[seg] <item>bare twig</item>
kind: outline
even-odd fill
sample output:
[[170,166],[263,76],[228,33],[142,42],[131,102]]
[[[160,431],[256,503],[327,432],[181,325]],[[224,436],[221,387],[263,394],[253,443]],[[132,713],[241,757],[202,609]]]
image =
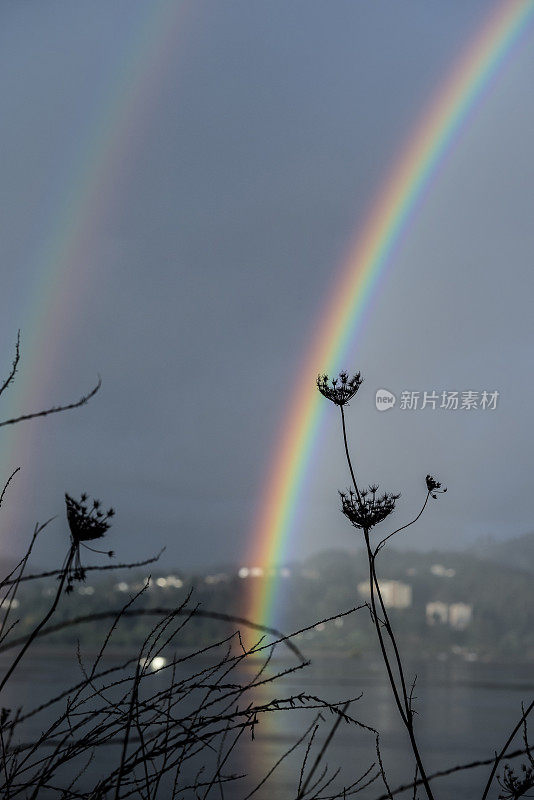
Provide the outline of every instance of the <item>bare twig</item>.
[[342,720],[350,705],[348,701],[343,707],[342,714],[337,717],[321,749],[318,753],[312,766],[301,788],[296,800],[300,800],[304,796],[313,776],[325,754]]
[[13,380],[15,376],[20,358],[20,330],[19,328],[17,335],[15,350],[15,354],[10,373],[0,388],[0,396],[6,390]]
[[68,404],[59,406],[55,406],[45,410],[24,415],[6,420],[0,422],[0,427],[19,423],[19,422],[39,417],[44,417],[53,414],[81,407],[87,403],[99,390],[102,382],[100,376],[96,385],[88,394],[82,396],[78,401]]
[[[455,773],[493,764],[495,757],[482,759],[458,765],[434,772],[428,775],[428,780],[431,781],[441,777],[445,777]],[[416,780],[406,784],[402,784],[391,790],[391,794],[395,796],[407,791],[413,790],[414,786],[419,786],[423,785],[422,778]],[[504,755],[502,759],[510,760],[525,754],[527,750],[523,748],[512,751]],[[390,795],[382,794],[374,798],[374,800],[388,800]]]
[[[18,467],[13,470],[13,471],[6,482],[0,496],[0,507],[1,507],[6,491],[9,485],[14,477],[18,472],[22,468]],[[1,395],[1,390],[0,393]]]
[[501,761],[505,756],[506,751],[517,733],[523,725],[532,709],[534,708],[534,699],[523,713],[519,720],[508,737],[504,745],[494,759],[493,765],[482,795],[481,800],[485,800],[489,791],[498,766]]
[[4,676],[0,683],[0,692],[1,692],[22,658],[35,639],[39,636],[42,629],[53,615],[57,607],[74,555],[74,548],[71,546],[70,550],[65,562],[65,567],[52,605],[47,613],[31,633],[26,639],[22,647]]
[[[100,572],[105,571],[123,569],[130,569],[148,565],[158,561],[166,548],[162,548],[157,555],[142,561],[123,563],[100,565],[94,565],[84,566],[84,572],[96,571]],[[62,569],[55,569],[39,573],[36,573],[21,577],[20,582],[41,579],[47,577],[54,577],[61,574]],[[0,586],[7,585],[16,582],[8,579],[1,582]]]

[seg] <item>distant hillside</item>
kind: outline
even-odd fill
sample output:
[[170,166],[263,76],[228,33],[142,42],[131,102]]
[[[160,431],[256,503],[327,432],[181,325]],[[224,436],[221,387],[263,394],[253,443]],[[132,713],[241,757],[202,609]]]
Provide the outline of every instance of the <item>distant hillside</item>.
[[[469,552],[413,552],[384,547],[377,560],[379,578],[391,591],[390,615],[404,651],[443,659],[461,654],[473,659],[534,660],[534,629],[533,576],[534,533],[504,544],[486,543]],[[327,651],[341,650],[359,655],[376,652],[376,640],[367,609],[362,605],[368,595],[368,565],[365,551],[355,548],[352,552],[329,550],[290,564],[279,566],[276,580],[259,568],[231,566],[221,570],[188,574],[179,570],[152,570],[151,581],[135,605],[148,608],[176,608],[192,594],[190,605],[240,617],[249,617],[252,598],[269,588],[275,590],[274,608],[267,623],[284,632],[298,631],[297,644],[308,649]],[[88,574],[86,582],[75,586],[72,594],[64,596],[56,612],[55,623],[120,607],[146,584],[146,573],[135,570],[118,573]],[[34,629],[36,620],[58,583],[52,578],[25,583],[16,597],[17,635]],[[181,645],[208,643],[228,634],[228,624],[208,616],[198,617],[186,625],[180,636]],[[74,646],[81,638],[85,646],[99,646],[103,625],[97,618],[80,629],[67,627],[50,636],[46,642]],[[129,619],[113,637],[114,647],[130,647],[144,639],[152,622],[148,616]],[[360,611],[328,622],[333,617],[359,605]]]
[[505,541],[498,542],[486,539],[479,540],[474,546],[470,548],[470,552],[478,558],[496,563],[511,568],[520,570],[524,572],[534,573],[534,531]]

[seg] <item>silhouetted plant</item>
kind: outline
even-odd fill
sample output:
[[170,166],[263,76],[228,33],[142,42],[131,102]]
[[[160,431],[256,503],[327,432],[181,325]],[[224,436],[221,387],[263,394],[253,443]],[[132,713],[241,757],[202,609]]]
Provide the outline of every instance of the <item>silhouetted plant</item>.
[[504,768],[504,772],[502,777],[498,776],[498,782],[503,791],[499,793],[499,800],[516,800],[521,797],[526,796],[527,792],[534,788],[534,774],[533,767],[523,764],[521,768],[522,772],[519,776],[516,776],[511,766],[507,764]]
[[377,497],[378,486],[372,484],[368,490],[361,490],[361,501],[357,502],[355,494],[350,488],[348,492],[339,492],[342,503],[342,512],[349,520],[354,527],[369,530],[382,521],[394,511],[396,500],[400,498],[400,494],[385,493]]
[[101,503],[96,498],[90,505],[87,493],[82,493],[79,503],[66,492],[65,497],[67,509],[67,518],[71,536],[71,547],[65,567],[67,574],[67,585],[65,591],[68,593],[72,592],[74,581],[85,581],[86,573],[80,561],[80,547],[82,546],[93,552],[106,553],[110,558],[114,556],[114,551],[102,551],[90,547],[87,542],[103,538],[111,524],[110,520],[116,513],[112,507],[105,513],[100,509]]
[[[222,799],[226,786],[242,778],[230,769],[231,757],[245,732],[253,736],[262,716],[298,711],[316,711],[316,719],[246,796],[257,795],[279,763],[300,745],[305,749],[295,797],[304,800],[349,797],[380,777],[382,769],[373,762],[355,781],[336,790],[332,787],[338,773],[322,766],[324,754],[341,721],[377,735],[374,730],[350,716],[347,709],[357,698],[331,703],[306,692],[281,696],[260,703],[254,698],[255,689],[276,684],[278,678],[303,669],[308,663],[288,636],[241,618],[188,605],[190,593],[178,607],[169,609],[135,608],[136,603],[148,589],[150,580],[119,609],[68,620],[57,625],[50,624],[60,602],[67,602],[75,581],[84,581],[89,570],[133,568],[152,561],[102,566],[81,564],[80,548],[113,556],[113,551],[101,551],[88,544],[102,539],[109,530],[115,511],[102,511],[100,502],[83,493],[79,500],[65,493],[70,542],[62,567],[43,573],[25,573],[35,542],[52,520],[36,526],[25,556],[1,582],[3,618],[0,623],[0,651],[17,650],[0,683],[1,692],[34,642],[67,625],[75,628],[92,619],[112,619],[96,657],[88,667],[78,651],[81,680],[33,708],[12,710],[0,705],[0,796],[8,798],[85,798],[93,800],[107,798],[206,797],[215,787]],[[50,607],[27,635],[14,637],[18,621],[9,622],[20,585],[55,576],[58,580]],[[197,614],[256,629],[263,636],[251,647],[245,648],[238,630],[179,656],[176,651],[182,630]],[[157,618],[135,655],[112,667],[103,662],[116,629],[131,617],[149,614]],[[82,406],[99,390],[100,382],[79,401],[6,420],[2,426]],[[267,674],[266,669],[277,646],[287,645],[298,660],[294,666]],[[324,712],[336,717],[329,735],[308,769],[308,765]],[[27,722],[57,709],[38,735],[28,737]],[[20,358],[20,335],[10,373],[0,389],[0,396],[13,381]],[[103,749],[115,746],[118,756],[112,769],[98,758]],[[240,671],[251,655],[257,663],[252,678],[244,679]],[[264,644],[263,633],[275,634],[274,642]],[[176,650],[168,662],[161,656],[171,648]],[[16,468],[5,484],[0,502],[16,472]],[[90,788],[79,788],[82,778]]]
[[[353,486],[341,495],[342,512],[363,535],[369,563],[370,602],[318,622],[324,623],[369,607],[397,707],[409,736],[416,764],[415,777],[409,784],[391,789],[384,772],[378,731],[348,713],[357,697],[332,703],[305,691],[258,700],[257,690],[272,686],[275,693],[278,679],[302,671],[309,664],[291,639],[317,626],[317,622],[289,635],[243,618],[199,608],[189,592],[176,608],[139,608],[137,604],[149,589],[150,579],[121,607],[53,622],[59,603],[67,603],[75,581],[83,581],[89,571],[132,569],[156,561],[159,556],[139,562],[101,565],[81,565],[80,547],[112,557],[113,551],[100,550],[88,544],[106,536],[115,510],[102,511],[100,502],[83,493],[79,501],[65,494],[70,543],[63,564],[54,570],[28,574],[27,569],[35,542],[52,520],[35,526],[26,554],[0,584],[4,596],[0,604],[0,652],[17,651],[0,682],[0,694],[33,643],[68,626],[77,632],[87,622],[110,620],[95,658],[86,664],[78,647],[81,680],[31,708],[10,709],[0,703],[0,796],[7,798],[45,798],[104,800],[108,798],[207,798],[215,789],[223,800],[227,786],[239,786],[243,778],[231,761],[246,733],[254,740],[260,721],[273,714],[316,712],[315,719],[247,792],[243,800],[259,795],[280,763],[300,747],[304,751],[291,797],[295,800],[346,800],[381,779],[386,790],[381,800],[410,789],[414,799],[421,784],[432,799],[430,781],[439,776],[491,763],[492,767],[483,796],[485,800],[500,763],[526,753],[529,762],[517,776],[507,762],[499,779],[502,800],[523,797],[533,786],[534,765],[527,738],[526,719],[534,704],[527,707],[499,753],[491,759],[459,765],[428,775],[424,770],[414,732],[413,682],[408,689],[401,657],[377,578],[375,558],[388,540],[418,520],[430,499],[447,490],[431,475],[426,476],[427,497],[417,517],[371,546],[370,532],[393,513],[400,494],[379,493],[377,484],[359,491],[348,448],[344,408],[362,385],[361,375],[340,374],[338,379],[319,376],[318,390],[340,408],[345,450]],[[339,771],[326,766],[325,753],[342,722],[373,736],[377,756],[351,783],[339,785]],[[18,620],[11,621],[17,593],[23,585],[53,577],[58,578],[51,605],[27,635],[15,636]],[[155,617],[135,654],[112,666],[105,661],[115,633],[133,617]],[[205,645],[179,650],[182,632],[196,616],[222,620],[233,625],[233,631]],[[100,379],[94,389],[77,402],[1,421],[4,426],[82,406],[100,389]],[[296,659],[294,666],[272,671],[272,657],[279,646],[287,646]],[[20,339],[18,335],[12,369],[0,389],[0,396],[14,380],[20,358]],[[245,648],[239,629],[245,627],[258,632],[258,642]],[[321,747],[318,734],[327,712],[334,721]],[[522,726],[524,747],[511,753],[508,748]],[[0,507],[6,491],[19,469],[11,473],[0,496]],[[117,754],[113,760],[99,758],[104,749]],[[35,720],[47,717],[36,735]],[[274,641],[264,642],[264,634],[274,635]]]
[[[523,728],[523,740],[528,761],[528,765],[523,763],[520,768],[521,772],[517,777],[509,763],[504,766],[503,775],[498,775],[497,779],[502,791],[499,795],[499,800],[517,800],[518,798],[532,796],[527,793],[534,788],[534,760],[528,740],[527,721],[527,713],[522,706],[523,715],[521,723]],[[495,761],[494,772],[499,761]],[[489,785],[493,776],[491,775],[487,785]]]
[[[378,496],[378,485],[370,485],[368,490],[358,488],[348,445],[344,409],[350,399],[355,395],[362,383],[360,371],[350,378],[347,372],[341,372],[338,378],[330,378],[324,374],[317,377],[317,386],[321,394],[340,408],[345,454],[353,486],[347,491],[340,493],[342,512],[354,527],[362,531],[368,560],[370,600],[370,613],[396,706],[409,738],[415,761],[415,778],[411,785],[415,798],[417,785],[422,785],[429,800],[434,800],[430,779],[425,769],[416,736],[414,722],[413,691],[415,680],[408,684],[399,648],[383,597],[376,571],[376,560],[379,553],[389,539],[417,522],[426,508],[429,498],[437,499],[438,495],[447,491],[434,476],[427,474],[425,480],[427,492],[421,509],[415,518],[372,545],[370,535],[373,528],[384,521],[394,510],[400,495],[386,492]],[[498,766],[505,757],[509,746],[520,727],[524,723],[524,752],[528,754],[530,766],[523,765],[521,777],[517,777],[509,765],[504,768],[504,773],[499,782],[504,793],[499,796],[505,800],[523,796],[534,786],[533,763],[526,735],[526,718],[534,706],[533,702],[523,713],[521,719],[508,738],[500,753],[486,763],[492,763],[492,769],[482,795],[482,800],[486,799]],[[393,797],[389,786],[384,797]],[[404,790],[407,786],[398,788],[394,793]]]
[[[267,674],[266,670],[277,647],[290,639],[276,631],[275,641],[265,645],[260,638],[253,647],[245,649],[238,630],[210,644],[174,655],[166,661],[161,655],[179,646],[180,634],[198,611],[188,594],[176,609],[135,609],[135,605],[149,588],[150,580],[119,609],[106,615],[113,618],[97,655],[89,667],[78,654],[82,680],[32,709],[2,712],[0,730],[2,775],[0,779],[0,795],[12,798],[51,796],[74,798],[137,797],[141,798],[206,796],[215,787],[222,797],[226,786],[243,778],[230,769],[231,757],[245,733],[253,737],[261,718],[274,713],[312,711],[333,713],[335,720],[329,739],[335,734],[340,721],[377,734],[348,713],[349,705],[358,698],[331,703],[306,692],[274,697],[265,703],[255,699],[255,690],[276,684],[277,679],[298,672],[308,665],[293,644],[291,650],[299,656],[296,665]],[[282,758],[301,745],[305,750],[296,798],[348,797],[379,778],[381,769],[374,762],[352,784],[336,790],[331,786],[337,775],[320,766],[326,748],[324,744],[308,769],[308,764],[322,717],[318,716]],[[112,667],[104,663],[106,651],[118,626],[131,615],[151,613],[158,619],[144,639],[135,655]],[[24,737],[26,722],[57,707],[58,712],[36,738]],[[103,749],[116,746],[117,761],[111,769],[98,758]],[[256,664],[252,677],[243,677],[241,671],[252,655]],[[246,795],[252,798],[267,781],[279,762]],[[51,625],[25,638],[25,645],[53,629]],[[2,583],[10,590],[23,579],[10,577]],[[20,646],[20,641],[8,641],[1,647],[5,651]],[[75,619],[64,624],[77,625],[82,621]],[[213,614],[233,622],[232,616]],[[31,580],[41,580],[41,575],[27,576]],[[78,786],[82,779],[89,788]]]

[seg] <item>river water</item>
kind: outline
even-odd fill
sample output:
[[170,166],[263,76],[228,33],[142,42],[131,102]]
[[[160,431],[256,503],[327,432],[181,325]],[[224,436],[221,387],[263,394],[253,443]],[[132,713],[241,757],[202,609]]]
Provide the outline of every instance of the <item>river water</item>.
[[[534,693],[534,671],[532,665],[519,665],[470,662],[455,657],[445,662],[431,661],[407,663],[407,675],[416,674],[415,699],[417,735],[428,774],[455,765],[489,757],[501,747],[521,713],[521,702],[529,703]],[[407,742],[382,665],[378,660],[316,656],[304,670],[286,675],[256,691],[254,698],[257,703],[304,693],[333,702],[362,696],[351,704],[348,713],[363,723],[378,730],[384,770],[391,788],[412,780],[414,768]],[[227,765],[229,771],[247,774],[237,782],[226,786],[225,800],[243,800],[313,721],[316,712],[298,709],[261,716],[252,742],[248,734],[242,737]],[[3,707],[34,706],[80,679],[80,667],[71,653],[37,652],[27,658],[6,688],[2,701]],[[320,767],[328,766],[329,774],[340,767],[337,779],[323,794],[327,797],[337,787],[347,786],[364,773],[376,760],[375,737],[363,729],[342,722],[326,753]],[[280,763],[254,796],[258,800],[295,798],[305,744]],[[433,783],[436,800],[456,800],[460,798],[479,798],[489,770],[487,766],[439,778]],[[112,746],[100,749],[86,776],[85,786],[89,785],[100,770],[109,768],[118,762],[120,747]],[[308,769],[335,721],[332,715],[323,713],[323,718],[307,762]],[[378,780],[355,796],[363,800],[373,800],[384,793],[384,782]],[[241,668],[240,678],[251,679],[259,665],[251,663]],[[24,733],[29,738],[39,732],[40,719],[36,716]],[[289,662],[276,661],[269,666],[270,673],[289,666]],[[159,798],[171,797],[170,788],[163,785]],[[220,790],[215,787],[207,797],[221,798]],[[38,797],[58,797],[43,790]],[[498,798],[497,784],[489,797]],[[0,663],[2,669],[8,661],[4,654]],[[412,799],[410,792],[398,796]],[[158,674],[153,680],[166,681]],[[116,655],[117,663],[125,657]]]

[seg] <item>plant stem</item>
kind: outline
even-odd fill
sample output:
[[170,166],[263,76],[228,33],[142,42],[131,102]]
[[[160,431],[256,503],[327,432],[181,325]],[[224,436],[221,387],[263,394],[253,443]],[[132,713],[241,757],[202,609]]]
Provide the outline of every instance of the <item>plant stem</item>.
[[344,412],[343,406],[340,406],[342,425],[344,443],[346,456],[351,476],[355,489],[358,502],[361,507],[362,504],[361,496],[356,482],[355,476],[350,457],[347,440],[345,421]]
[[[425,790],[429,800],[435,800],[424,769],[415,737],[413,726],[413,717],[407,692],[403,669],[400,655],[379,587],[374,564],[374,555],[371,549],[369,538],[369,529],[364,529],[364,533],[369,565],[369,577],[372,615],[388,677],[399,713],[408,733],[412,748]],[[381,608],[384,615],[384,623],[393,646],[402,689],[402,700],[399,693],[387,651],[376,606],[375,589],[378,595]],[[340,406],[341,413],[343,437],[346,457],[358,502],[362,506],[361,496],[357,485],[348,447],[344,411],[343,406]]]
[[512,731],[505,743],[500,752],[495,758],[494,763],[484,790],[481,800],[485,800],[487,796],[497,769],[498,765],[503,758],[514,737],[525,720],[534,707],[534,701],[532,701]]
[[66,579],[74,557],[75,551],[74,545],[71,545],[69,553],[67,557],[55,598],[48,612],[32,632],[14,660],[7,672],[0,683],[0,692],[1,692],[20,661],[33,642],[37,637],[42,629],[54,614],[60,599]]
[[[369,531],[364,528],[364,533],[368,556],[372,615],[388,677],[400,715],[409,735],[411,745],[426,793],[430,800],[435,800],[424,768],[415,737],[412,714],[408,701],[400,656],[387,614],[385,624],[394,647],[402,684],[404,707],[394,677],[381,629],[380,622],[377,614],[375,596],[375,586],[379,593],[378,583],[374,566],[374,561],[369,539]],[[382,611],[386,610],[380,594]]]

